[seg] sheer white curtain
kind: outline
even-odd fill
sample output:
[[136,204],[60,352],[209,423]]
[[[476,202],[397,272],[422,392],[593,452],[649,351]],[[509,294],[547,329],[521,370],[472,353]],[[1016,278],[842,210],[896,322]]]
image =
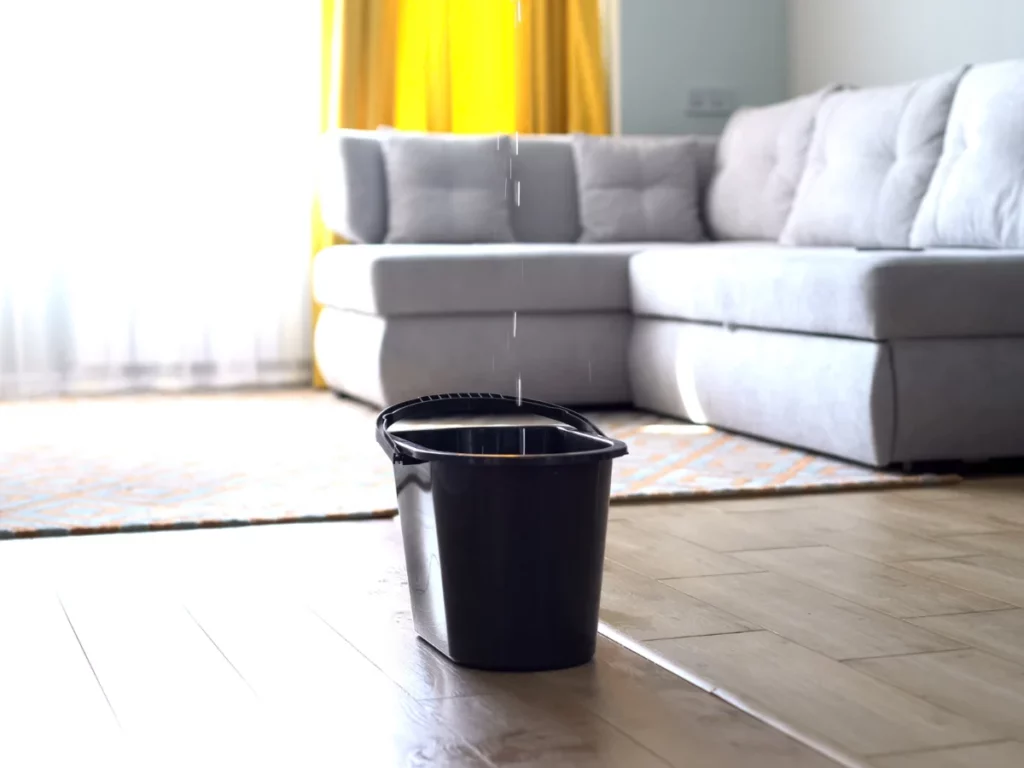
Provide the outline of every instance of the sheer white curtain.
[[47,0],[6,0],[0,4],[0,398],[53,394],[306,382],[310,377],[308,271],[310,234],[311,150],[318,126],[319,4],[312,0]]

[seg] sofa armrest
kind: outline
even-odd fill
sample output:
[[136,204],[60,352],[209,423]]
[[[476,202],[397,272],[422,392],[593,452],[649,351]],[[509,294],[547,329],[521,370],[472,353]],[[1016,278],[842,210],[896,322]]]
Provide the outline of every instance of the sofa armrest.
[[320,139],[321,143],[317,156],[317,185],[322,219],[329,229],[349,241],[361,243],[381,243],[385,238],[387,226],[387,190],[382,149],[378,132],[362,130],[337,129],[326,132]]

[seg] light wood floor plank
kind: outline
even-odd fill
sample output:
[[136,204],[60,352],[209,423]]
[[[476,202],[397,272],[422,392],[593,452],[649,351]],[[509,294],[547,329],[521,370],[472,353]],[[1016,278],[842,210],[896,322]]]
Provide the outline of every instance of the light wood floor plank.
[[[635,526],[656,535],[667,533],[713,551],[722,553],[814,545],[819,543],[815,533],[785,528],[770,524],[773,512],[734,512],[679,505],[675,511],[649,512],[628,517]],[[750,515],[761,515],[767,524],[751,524]]]
[[130,733],[154,736],[181,730],[211,735],[218,730],[246,731],[254,721],[254,696],[212,643],[195,624],[177,599],[149,590],[91,582],[61,589],[60,597],[122,726]]
[[951,500],[923,500],[910,496],[897,497],[883,494],[877,496],[857,498],[853,495],[838,501],[837,508],[871,522],[904,529],[911,533],[926,537],[938,537],[1017,530],[1013,524],[987,513],[983,508]]
[[491,765],[542,768],[561,766],[663,768],[670,765],[582,706],[559,699],[536,697],[521,698],[505,693],[491,695],[451,698],[421,703],[435,719],[473,744]]
[[708,693],[691,686],[680,686],[678,677],[605,638],[599,638],[597,655],[593,664],[543,675],[519,676],[509,680],[510,689],[517,692],[528,690],[535,696],[575,699],[672,765],[685,768],[821,768],[834,765],[831,761]]
[[439,722],[344,639],[306,608],[283,596],[256,594],[237,589],[189,594],[189,610],[255,692],[266,722],[296,745],[292,760],[302,754],[302,763],[330,754],[342,765],[406,765],[429,759],[429,764],[479,766],[489,765],[470,744]]
[[977,554],[978,552],[965,545],[927,538],[856,515],[845,513],[846,504],[839,495],[814,497],[819,499],[819,506],[773,513],[747,516],[748,524],[787,530],[821,545],[827,545],[836,549],[883,562],[929,558],[950,557]]
[[934,505],[940,511],[966,512],[974,516],[980,516],[1017,531],[1024,529],[1024,504],[1021,497],[1024,493],[1019,489],[994,489],[990,487],[984,490],[978,489],[967,498],[959,500],[937,500]]
[[917,561],[899,564],[902,569],[958,587],[976,592],[1024,608],[1024,561],[1011,559],[996,555],[982,555],[955,559]]
[[601,602],[601,619],[633,638],[643,640],[746,631],[755,628],[750,624],[667,586],[610,561],[606,560]]
[[386,594],[379,590],[368,600],[352,601],[324,596],[310,597],[308,601],[313,611],[378,667],[396,684],[416,699],[423,700],[478,694],[489,691],[486,681],[482,682],[480,673],[459,668],[416,637],[409,605],[407,587],[399,581],[396,590],[388,590]]
[[1004,532],[993,534],[979,534],[946,538],[942,541],[970,548],[979,553],[987,553],[1024,561],[1024,532],[1016,533]]
[[673,661],[704,676],[710,683],[726,690],[787,723],[800,723],[803,731],[861,755],[873,755],[995,740],[992,732],[961,717],[941,709],[769,632],[653,641],[650,646]]
[[628,520],[610,521],[606,550],[606,557],[646,576],[657,579],[691,576],[746,573],[759,569],[737,559],[698,546],[665,533],[654,533],[637,526]]
[[959,643],[889,616],[774,573],[751,574],[679,579],[663,582],[676,589],[811,649],[838,660],[942,650],[961,647]]
[[1009,610],[957,615],[928,617],[910,620],[915,624],[1016,663],[1024,666],[1024,609]]
[[980,651],[968,649],[953,651],[850,661],[850,666],[913,695],[987,726],[1009,738],[1024,740],[1024,667]]
[[992,610],[1010,607],[1006,603],[913,574],[897,568],[826,547],[808,547],[804,548],[740,553],[736,555],[739,559],[790,577],[872,609],[900,618]]
[[872,764],[878,768],[1020,768],[1024,763],[1024,744],[1017,742],[1001,742],[996,743],[955,748],[876,758]]
[[[119,726],[55,593],[33,587],[30,574],[22,574],[24,581],[3,581],[6,586],[0,594],[0,706],[0,735],[6,762],[11,765],[55,765],[70,764],[86,755],[105,754],[114,748],[119,736]],[[58,728],[63,738],[53,739],[54,728]]]

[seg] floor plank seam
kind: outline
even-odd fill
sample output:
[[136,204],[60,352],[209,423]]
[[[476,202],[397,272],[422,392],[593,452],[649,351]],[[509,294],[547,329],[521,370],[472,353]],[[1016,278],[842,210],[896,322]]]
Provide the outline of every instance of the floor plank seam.
[[183,605],[183,609],[224,660],[225,660],[250,691],[254,697],[259,698],[259,694],[257,692],[234,663],[230,659],[220,646],[187,607]]
[[104,687],[77,631],[63,601],[58,594],[57,598],[69,626],[96,682],[119,729],[123,729],[120,719]]
[[926,756],[930,754],[937,754],[948,751],[952,749],[960,749],[966,747],[974,747],[1001,744],[1014,740],[1006,736],[1006,738],[990,739],[982,741],[965,743],[956,745],[933,748],[930,749],[890,752],[875,755],[871,756],[873,760],[879,760],[894,757],[917,756]]
[[[961,652],[967,650],[973,650],[972,646],[964,645],[938,650],[913,651],[907,652],[837,658],[832,659],[841,663],[853,662],[877,659],[897,658],[954,653]],[[784,638],[792,642],[796,642],[788,638]]]
[[910,616],[894,617],[910,623],[920,619],[939,618],[988,614],[993,614],[1012,611],[1017,611],[1024,610],[1024,607],[1007,604],[1005,607],[967,611],[960,611],[949,613],[932,613]]
[[754,571],[746,571],[734,573],[723,573],[696,575],[673,576],[665,577],[661,577],[651,580],[661,583],[678,580],[691,579],[709,579],[730,576],[745,576],[771,573],[771,571],[765,570],[758,570]]
[[742,696],[738,696],[652,651],[644,645],[645,641],[636,641],[603,622],[598,626],[601,635],[648,660],[681,679],[711,694],[800,743],[812,749],[846,768],[871,768],[870,764],[852,753],[827,741],[806,734],[798,729],[750,704]]
[[[636,642],[656,642],[676,640],[684,640],[688,639],[748,634],[754,632],[771,631],[759,626],[753,626],[748,629],[726,631],[722,632],[713,632],[692,634],[678,635],[667,637],[646,638]],[[753,622],[747,621],[744,623],[753,624]]]

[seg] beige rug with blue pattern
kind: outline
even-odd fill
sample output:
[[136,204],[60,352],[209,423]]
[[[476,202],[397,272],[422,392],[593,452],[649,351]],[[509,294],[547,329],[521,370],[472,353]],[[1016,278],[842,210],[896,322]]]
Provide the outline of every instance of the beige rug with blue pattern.
[[[167,396],[157,395],[0,403],[0,538],[368,518],[395,515],[395,496],[390,464],[374,440],[374,410],[321,392],[297,391]],[[630,455],[615,462],[612,491],[613,502],[694,497],[767,494],[934,484],[958,481],[950,475],[907,475],[883,472],[715,430],[638,412],[590,414],[602,430],[629,443]]]

